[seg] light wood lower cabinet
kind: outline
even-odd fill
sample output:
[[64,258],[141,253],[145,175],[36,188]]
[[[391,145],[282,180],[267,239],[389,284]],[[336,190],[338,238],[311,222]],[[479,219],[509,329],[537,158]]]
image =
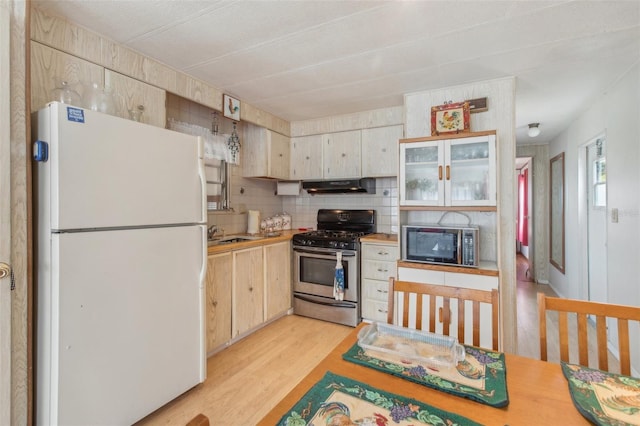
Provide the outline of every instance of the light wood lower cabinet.
[[233,288],[232,337],[238,336],[264,322],[264,266],[263,247],[254,247],[249,249],[233,251]]
[[209,255],[208,260],[206,282],[206,331],[207,353],[231,340],[231,319],[232,305],[231,301],[232,287],[232,280],[233,258],[231,252],[227,252],[215,255]]
[[282,242],[275,244],[264,246],[265,284],[265,312],[267,321],[272,319],[282,314],[290,309],[292,305],[291,247],[289,242]]
[[396,262],[399,252],[396,243],[390,244],[362,242],[362,262],[361,273],[362,279],[361,284],[362,304],[361,311],[363,319],[372,321],[383,322],[387,322],[388,298],[388,281],[389,277],[396,276]]
[[209,353],[256,329],[267,322],[284,314],[292,307],[291,247],[288,241],[250,248],[230,251],[209,256],[206,283],[206,306],[207,352]]

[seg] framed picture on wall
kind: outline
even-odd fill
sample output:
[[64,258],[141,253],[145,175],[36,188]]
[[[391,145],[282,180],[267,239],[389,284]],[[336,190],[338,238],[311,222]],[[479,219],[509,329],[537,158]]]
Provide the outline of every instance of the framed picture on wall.
[[228,95],[224,94],[223,97],[223,113],[224,117],[231,119],[235,121],[240,121],[240,101]]
[[469,116],[470,115],[469,102],[465,101],[466,102],[451,103],[435,106],[431,108],[431,135],[435,136],[443,134],[468,132],[470,131]]

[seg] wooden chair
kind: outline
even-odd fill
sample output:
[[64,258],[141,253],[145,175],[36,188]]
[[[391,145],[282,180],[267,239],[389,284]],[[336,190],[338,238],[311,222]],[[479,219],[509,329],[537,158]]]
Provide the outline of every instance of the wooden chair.
[[588,334],[587,317],[591,315],[596,317],[596,341],[598,352],[598,369],[608,371],[608,351],[606,318],[612,318],[617,319],[620,372],[624,375],[630,375],[629,329],[628,324],[629,320],[634,321],[640,321],[640,307],[627,306],[570,299],[550,297],[538,292],[539,329],[540,337],[540,355],[542,360],[547,360],[547,340],[546,311],[558,311],[558,321],[560,356],[562,361],[569,362],[569,346],[568,313],[573,313],[577,315],[577,326],[579,361],[580,365],[589,366]]
[[209,419],[203,414],[201,413],[197,415],[186,424],[186,426],[209,426],[210,424]]
[[[491,315],[492,349],[498,350],[498,326],[499,304],[498,290],[487,291],[439,285],[427,284],[395,280],[392,276],[389,280],[389,293],[388,322],[393,325],[396,293],[403,293],[403,312],[401,326],[409,327],[409,302],[411,294],[416,294],[414,316],[416,329],[422,329],[432,332],[436,332],[436,320],[443,322],[442,334],[449,335],[452,317],[451,312],[451,299],[457,299],[457,335],[460,342],[465,343],[465,301],[471,301],[472,308],[473,338],[471,344],[475,346],[480,346],[480,309],[481,303],[491,304]],[[428,299],[429,312],[428,329],[422,326],[423,308],[424,299]],[[440,309],[436,309],[436,300],[441,296],[443,305]],[[439,311],[439,318],[436,319],[436,311]]]

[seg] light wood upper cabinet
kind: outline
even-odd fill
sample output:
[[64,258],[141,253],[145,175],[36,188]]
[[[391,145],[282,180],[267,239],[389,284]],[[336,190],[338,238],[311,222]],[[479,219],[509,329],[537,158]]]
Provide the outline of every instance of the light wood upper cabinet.
[[116,115],[120,117],[130,119],[129,111],[137,108],[141,105],[145,108],[141,118],[141,122],[164,128],[166,125],[166,92],[163,90],[140,81],[109,70],[105,70],[105,86],[110,87],[115,97],[116,109]]
[[210,255],[208,258],[206,281],[206,332],[207,353],[231,340],[231,327],[232,305],[231,299],[232,291],[232,272],[233,260],[231,252],[214,255]]
[[399,125],[368,129],[363,129],[361,146],[362,154],[362,177],[378,177],[397,176],[398,170],[398,161],[399,141],[403,136],[403,125]]
[[362,176],[361,171],[361,130],[332,133],[323,136],[323,160],[324,178],[330,179],[339,178],[359,178]]
[[322,135],[314,135],[310,136],[296,137],[291,139],[291,152],[290,179],[295,180],[310,180],[323,178],[323,170]]
[[80,101],[76,106],[82,107],[82,97],[85,84],[96,83],[102,87],[104,83],[104,68],[92,63],[32,41],[31,46],[31,111],[37,111],[53,100],[52,91],[57,85],[56,77],[69,83],[71,88],[77,92],[80,97]]
[[232,336],[233,338],[263,323],[264,319],[264,268],[263,247],[256,247],[233,252],[233,303]]
[[291,259],[291,247],[289,241],[264,246],[265,284],[265,300],[266,320],[272,319],[290,309],[292,304]]
[[243,177],[263,177],[280,179],[285,180],[289,180],[290,152],[290,138],[262,127],[253,125],[248,123],[245,129],[245,139],[242,153]]

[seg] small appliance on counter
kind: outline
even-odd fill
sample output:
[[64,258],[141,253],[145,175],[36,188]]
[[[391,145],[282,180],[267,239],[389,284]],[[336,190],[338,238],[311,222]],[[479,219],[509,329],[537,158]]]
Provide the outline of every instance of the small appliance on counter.
[[478,248],[479,244],[479,228],[470,226],[463,227],[432,225],[422,224],[424,225],[406,225],[402,226],[401,252],[402,260],[425,263],[452,265],[470,267],[477,267],[479,260]]
[[260,211],[256,210],[248,210],[248,219],[247,234],[258,234],[260,231]]

